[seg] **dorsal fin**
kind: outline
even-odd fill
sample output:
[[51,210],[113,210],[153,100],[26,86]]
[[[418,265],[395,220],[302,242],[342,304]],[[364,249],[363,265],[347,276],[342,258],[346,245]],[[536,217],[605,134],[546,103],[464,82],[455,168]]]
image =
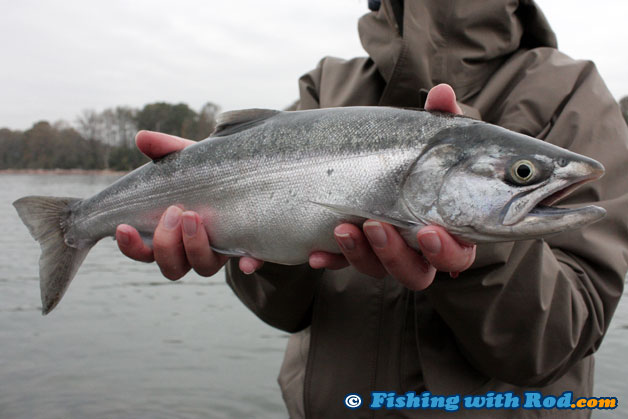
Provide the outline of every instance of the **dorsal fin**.
[[277,114],[281,111],[266,109],[255,109],[245,109],[225,112],[217,116],[217,124],[214,131],[210,136],[225,136],[248,129]]

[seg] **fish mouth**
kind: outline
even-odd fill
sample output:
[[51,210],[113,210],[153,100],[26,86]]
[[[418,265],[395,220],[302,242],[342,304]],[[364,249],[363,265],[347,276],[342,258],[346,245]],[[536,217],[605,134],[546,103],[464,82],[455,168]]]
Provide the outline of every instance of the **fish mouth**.
[[552,193],[548,196],[540,201],[537,206],[550,207],[554,203],[567,196],[579,187],[584,184],[597,179],[602,175],[598,175],[596,176],[590,176],[587,178],[580,180],[576,180],[571,183]]
[[584,184],[600,178],[604,173],[603,167],[592,167],[590,172],[569,181],[565,180],[551,187],[547,184],[540,187],[531,192],[517,196],[511,200],[502,218],[502,224],[513,227],[517,224],[524,223],[557,222],[556,227],[576,227],[588,224],[598,220],[604,216],[606,212],[603,208],[592,205],[581,207],[556,207],[552,205],[570,194]]

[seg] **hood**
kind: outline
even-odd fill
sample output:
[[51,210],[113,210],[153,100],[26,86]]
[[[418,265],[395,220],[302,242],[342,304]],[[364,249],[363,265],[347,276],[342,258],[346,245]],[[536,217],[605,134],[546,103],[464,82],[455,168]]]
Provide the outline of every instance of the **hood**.
[[[447,0],[383,0],[380,9],[361,17],[358,26],[361,42],[387,84],[379,104],[387,105],[422,107],[424,95],[420,93],[440,83],[449,83],[454,89],[460,102],[464,102],[475,95],[499,66],[517,50],[541,47],[557,47],[556,37],[543,14],[533,0],[467,0],[463,1]],[[409,90],[417,91],[417,95],[408,95]]]

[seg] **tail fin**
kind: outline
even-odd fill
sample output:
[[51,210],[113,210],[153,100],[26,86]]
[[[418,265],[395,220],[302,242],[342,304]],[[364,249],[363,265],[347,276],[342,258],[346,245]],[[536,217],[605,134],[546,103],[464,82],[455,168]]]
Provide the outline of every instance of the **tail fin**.
[[69,198],[30,196],[19,199],[13,203],[20,217],[35,240],[40,243],[42,253],[39,260],[40,274],[40,285],[42,304],[42,314],[47,314],[58,304],[83,261],[93,244],[71,247],[66,244],[64,234],[67,228],[68,220],[71,213],[70,206],[81,199]]

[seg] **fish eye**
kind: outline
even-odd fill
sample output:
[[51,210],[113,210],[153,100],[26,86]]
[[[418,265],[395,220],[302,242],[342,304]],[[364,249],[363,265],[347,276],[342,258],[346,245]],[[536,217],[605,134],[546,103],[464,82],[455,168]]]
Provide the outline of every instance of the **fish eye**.
[[534,164],[528,160],[519,160],[512,165],[511,170],[511,175],[514,181],[518,183],[525,183],[529,181],[535,176],[536,170]]

